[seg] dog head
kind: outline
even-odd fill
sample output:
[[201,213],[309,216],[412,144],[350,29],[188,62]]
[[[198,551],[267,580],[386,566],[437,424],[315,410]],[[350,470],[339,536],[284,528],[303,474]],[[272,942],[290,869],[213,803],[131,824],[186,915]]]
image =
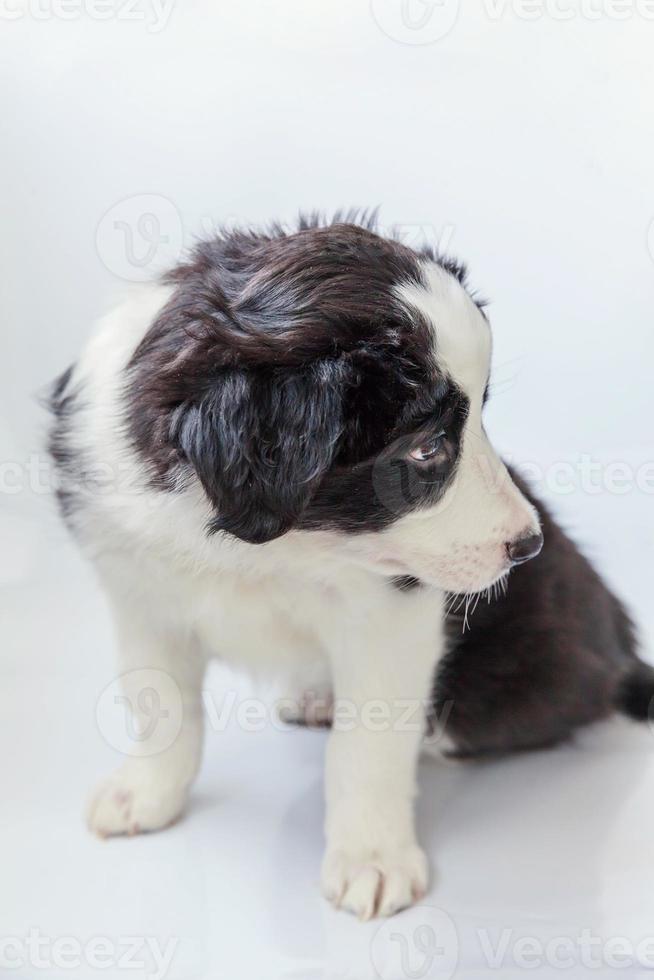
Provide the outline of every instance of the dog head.
[[466,289],[464,271],[454,263],[416,252],[358,225],[339,221],[325,227],[309,221],[292,233],[231,233],[199,246],[189,262],[169,275],[176,291],[134,355],[130,369],[131,426],[137,446],[146,455],[160,478],[177,487],[192,475],[198,478],[215,511],[209,532],[226,532],[252,544],[263,544],[287,533],[330,532],[336,545],[354,560],[385,574],[414,576],[453,592],[474,591],[488,587],[514,564],[538,552],[541,541],[537,514],[513,482],[485,435],[482,412],[490,371],[491,337],[488,319]]

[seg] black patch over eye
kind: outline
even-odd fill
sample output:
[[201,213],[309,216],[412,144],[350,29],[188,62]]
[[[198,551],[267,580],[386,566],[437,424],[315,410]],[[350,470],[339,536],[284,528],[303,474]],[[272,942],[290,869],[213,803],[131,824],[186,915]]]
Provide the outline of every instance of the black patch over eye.
[[465,395],[451,383],[446,398],[435,399],[430,391],[422,402],[415,405],[418,411],[407,411],[389,442],[377,453],[355,463],[338,463],[326,474],[299,522],[298,527],[309,529],[330,527],[356,533],[383,529],[409,512],[434,505],[445,492],[455,475],[469,403]]

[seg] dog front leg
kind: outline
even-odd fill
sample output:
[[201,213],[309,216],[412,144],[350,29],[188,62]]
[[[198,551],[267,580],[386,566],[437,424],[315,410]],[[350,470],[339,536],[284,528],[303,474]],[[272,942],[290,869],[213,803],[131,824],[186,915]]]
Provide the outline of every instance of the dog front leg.
[[414,807],[417,761],[425,726],[425,708],[432,689],[435,665],[443,647],[441,594],[421,591],[414,594],[390,594],[382,605],[359,616],[355,628],[347,629],[331,651],[335,701],[333,727],[327,749],[326,772],[326,827],[327,849],[322,872],[323,893],[333,904],[366,919],[376,915],[390,915],[420,898],[426,891],[428,875],[427,859],[415,840]]
[[[88,811],[88,826],[101,836],[128,834],[161,829],[173,823],[183,810],[191,783],[199,769],[203,736],[202,684],[206,662],[197,643],[188,630],[166,618],[164,604],[134,602],[115,590],[111,594],[118,645],[119,677],[108,706],[122,731],[120,747],[126,756],[121,766],[98,786],[91,799]],[[114,738],[114,731],[104,733]]]

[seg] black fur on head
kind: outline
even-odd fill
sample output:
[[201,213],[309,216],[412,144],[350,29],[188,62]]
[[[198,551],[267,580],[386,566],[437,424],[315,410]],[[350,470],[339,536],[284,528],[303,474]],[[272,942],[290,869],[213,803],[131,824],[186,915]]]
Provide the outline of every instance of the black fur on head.
[[344,427],[343,409],[344,389],[348,379],[348,367],[336,359],[319,361],[302,370],[253,370],[228,367],[199,400],[185,403],[175,411],[171,428],[171,438],[194,468],[217,513],[210,530],[223,530],[251,543],[260,543],[278,536],[295,524],[320,480],[332,464]]
[[[317,218],[301,221],[297,231],[232,231],[197,245],[189,260],[166,276],[176,290],[133,356],[127,378],[130,429],[137,449],[149,464],[156,483],[173,490],[192,466],[216,512],[209,529],[226,531],[254,544],[270,540],[294,526],[363,528],[396,518],[376,500],[369,463],[395,439],[405,437],[440,411],[450,388],[436,372],[431,329],[417,316],[410,316],[396,300],[394,289],[401,283],[422,281],[421,257],[399,242],[375,235],[366,219],[363,226],[340,220],[325,226]],[[446,267],[462,281],[465,271]]]

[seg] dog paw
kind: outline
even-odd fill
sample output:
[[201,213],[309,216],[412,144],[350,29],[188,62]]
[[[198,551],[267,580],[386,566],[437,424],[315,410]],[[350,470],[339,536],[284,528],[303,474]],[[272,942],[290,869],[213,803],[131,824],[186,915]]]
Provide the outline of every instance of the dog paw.
[[162,829],[174,823],[183,811],[187,796],[187,788],[176,782],[169,782],[144,771],[142,767],[128,763],[99,785],[92,796],[87,811],[87,822],[90,829],[99,836],[129,835]]
[[393,851],[362,850],[356,853],[335,849],[327,851],[322,870],[322,888],[324,896],[337,908],[346,910],[365,920],[378,916],[389,916],[419,901],[426,892],[428,877],[428,868],[426,856],[420,848],[414,845]]

